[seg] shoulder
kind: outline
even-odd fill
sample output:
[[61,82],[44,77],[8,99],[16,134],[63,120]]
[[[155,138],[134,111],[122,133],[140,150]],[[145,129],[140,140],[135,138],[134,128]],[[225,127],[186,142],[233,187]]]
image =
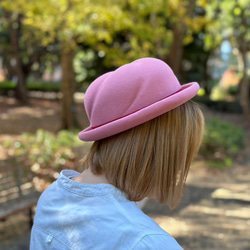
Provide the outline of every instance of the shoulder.
[[167,234],[150,234],[145,236],[135,245],[133,249],[136,250],[144,249],[153,250],[183,250],[183,249],[177,242],[173,237],[166,233]]

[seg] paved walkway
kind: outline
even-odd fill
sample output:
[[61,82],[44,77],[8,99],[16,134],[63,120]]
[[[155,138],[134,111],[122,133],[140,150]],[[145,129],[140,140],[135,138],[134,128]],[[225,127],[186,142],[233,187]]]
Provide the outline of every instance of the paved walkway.
[[149,201],[144,210],[164,229],[173,235],[185,250],[193,249],[220,250],[232,249],[237,250],[250,250],[250,164],[243,166],[238,166],[226,171],[207,170],[196,168],[191,169],[183,199],[178,209],[170,212],[166,206],[159,206],[153,201]]

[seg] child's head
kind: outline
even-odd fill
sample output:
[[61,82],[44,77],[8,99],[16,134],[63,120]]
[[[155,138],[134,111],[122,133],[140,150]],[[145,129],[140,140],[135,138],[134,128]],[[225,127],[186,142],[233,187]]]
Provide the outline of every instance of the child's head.
[[104,174],[109,182],[127,194],[129,200],[138,201],[146,197],[155,197],[162,203],[168,203],[172,208],[177,205],[182,195],[186,177],[191,163],[199,148],[201,142],[203,130],[203,116],[197,104],[189,100],[197,94],[200,86],[196,83],[189,83],[181,86],[174,74],[167,64],[160,60],[152,58],[143,58],[121,67],[100,77],[92,83],[86,93],[85,100],[85,106],[91,125],[86,129],[79,133],[79,139],[87,141],[95,141],[84,162],[86,168],[90,168],[94,174]]
[[129,199],[133,201],[139,201],[146,197],[156,197],[160,203],[167,203],[172,207],[176,206],[181,198],[186,179],[190,165],[198,150],[201,142],[204,122],[202,114],[197,104],[189,100],[188,102],[162,115],[140,125],[116,135],[94,142],[91,149],[84,162],[85,166],[90,168],[94,174],[104,174],[109,182],[127,194]]

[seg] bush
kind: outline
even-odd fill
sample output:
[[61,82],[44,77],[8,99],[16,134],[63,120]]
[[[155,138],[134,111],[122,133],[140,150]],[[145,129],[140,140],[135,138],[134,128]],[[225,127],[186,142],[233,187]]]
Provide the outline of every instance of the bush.
[[60,90],[61,83],[57,82],[28,82],[27,85],[28,90],[41,91],[46,91],[44,92],[48,91],[59,92]]
[[199,103],[203,104],[209,108],[216,111],[226,112],[235,113],[242,113],[242,108],[239,100],[231,101],[213,101],[207,96],[197,96],[193,98],[193,100]]
[[27,155],[28,161],[31,166],[35,166],[39,168],[48,167],[56,169],[66,165],[67,161],[74,160],[75,156],[73,151],[73,147],[81,146],[84,143],[79,140],[77,135],[79,131],[61,131],[56,135],[50,132],[41,129],[37,131],[35,135],[26,133],[22,134],[20,140],[14,142],[10,142],[6,141],[4,144],[5,148],[10,148],[15,151],[12,153],[15,155],[19,155],[23,154]]
[[[28,90],[41,91],[48,91],[59,92],[60,90],[61,83],[57,82],[49,82],[40,81],[36,82],[28,82],[27,84],[27,88]],[[0,82],[0,89],[4,91],[5,92],[9,90],[14,90],[16,87],[16,83],[15,83],[11,81],[2,81],[4,82]]]
[[224,163],[225,166],[230,166],[235,158],[239,152],[244,146],[245,131],[241,128],[232,124],[218,119],[212,118],[206,123],[203,141],[200,152],[205,158],[209,159],[212,164],[217,162],[220,166],[221,164],[218,163]]
[[9,90],[14,89],[16,88],[16,83],[15,83],[11,81],[2,81],[4,82],[0,82],[0,88],[3,89],[11,89]]

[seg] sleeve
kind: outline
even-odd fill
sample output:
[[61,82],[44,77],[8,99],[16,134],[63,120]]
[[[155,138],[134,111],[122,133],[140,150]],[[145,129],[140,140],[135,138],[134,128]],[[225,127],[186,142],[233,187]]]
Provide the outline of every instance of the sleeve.
[[183,250],[183,249],[172,236],[168,235],[157,234],[153,234],[151,235],[147,235],[140,240],[135,246],[133,249],[136,250],[141,250],[145,249],[150,250]]

